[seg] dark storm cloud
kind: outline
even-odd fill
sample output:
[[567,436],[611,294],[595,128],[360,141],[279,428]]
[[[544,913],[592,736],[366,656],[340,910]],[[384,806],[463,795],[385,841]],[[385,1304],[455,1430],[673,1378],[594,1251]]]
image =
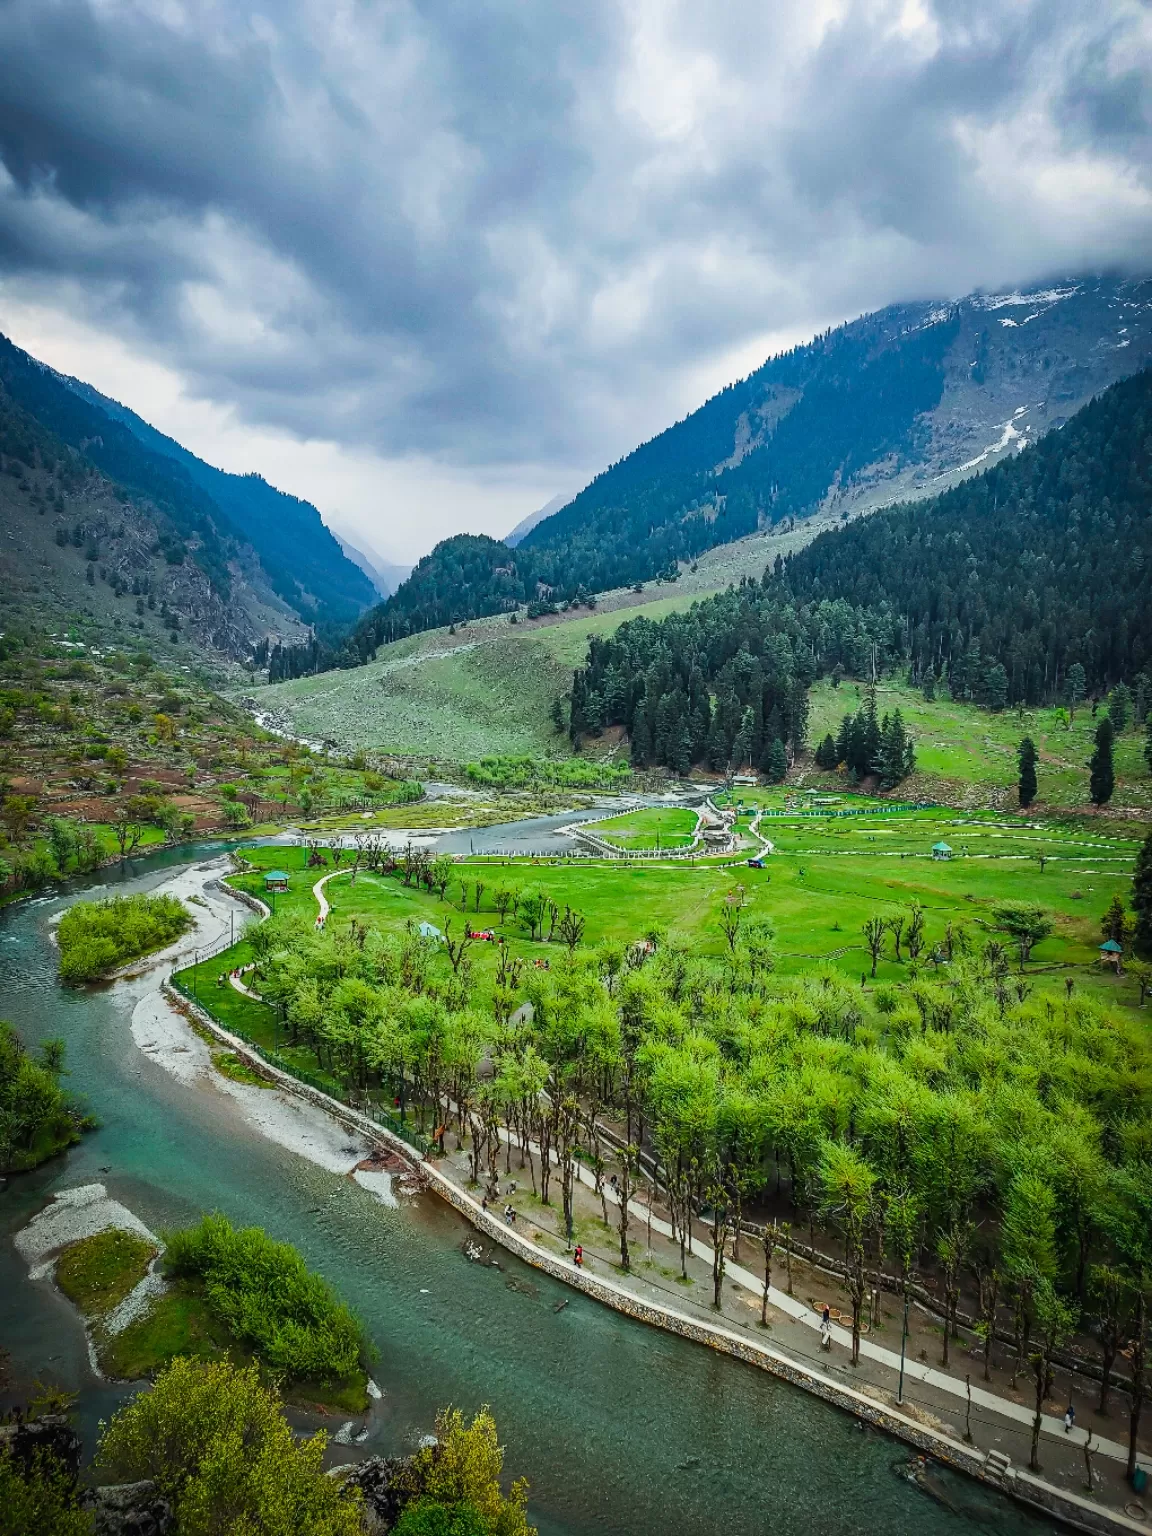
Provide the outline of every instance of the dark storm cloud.
[[1071,4],[1065,0],[757,5],[471,0],[419,4],[281,0],[264,11],[221,0],[0,0],[0,270],[25,293],[62,293],[252,421],[392,453],[420,450],[460,464],[594,465],[658,423],[687,373],[759,334],[901,298],[1145,258],[1150,247],[1149,13],[1137,3]]

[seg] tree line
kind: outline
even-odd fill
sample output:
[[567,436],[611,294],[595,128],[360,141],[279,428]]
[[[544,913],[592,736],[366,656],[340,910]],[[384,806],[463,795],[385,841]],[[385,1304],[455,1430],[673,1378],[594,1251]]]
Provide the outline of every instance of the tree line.
[[[574,744],[613,725],[623,726],[629,735],[632,759],[637,766],[665,765],[682,774],[696,763],[721,771],[752,766],[778,781],[806,743],[809,687],[816,677],[835,670],[862,675],[893,662],[900,652],[900,630],[885,616],[836,601],[803,604],[782,598],[769,578],[763,584],[751,579],[657,622],[643,617],[624,623],[610,638],[591,637],[586,665],[573,675],[569,731]],[[865,744],[851,755],[858,776],[874,771],[882,729],[873,701],[871,723],[863,725]],[[899,754],[889,752],[885,761],[895,783],[911,769],[902,747]]]

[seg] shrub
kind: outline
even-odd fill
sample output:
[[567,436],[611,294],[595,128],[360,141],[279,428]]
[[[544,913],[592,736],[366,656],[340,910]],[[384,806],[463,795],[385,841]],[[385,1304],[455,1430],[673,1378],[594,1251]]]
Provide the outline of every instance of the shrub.
[[258,1368],[238,1369],[229,1362],[199,1363],[180,1358],[159,1374],[151,1391],[137,1396],[113,1417],[102,1439],[97,1464],[117,1479],[128,1481],[151,1479],[171,1502],[180,1536],[212,1536],[224,1530],[266,1536],[284,1532],[308,1532],[310,1536],[355,1536],[363,1530],[358,1499],[346,1496],[322,1468],[326,1436],[322,1433],[296,1443],[276,1393],[260,1382]]
[[165,1266],[172,1275],[201,1281],[209,1307],[241,1342],[248,1343],[266,1364],[293,1377],[321,1380],[347,1377],[357,1369],[363,1350],[363,1336],[357,1321],[320,1277],[309,1272],[300,1254],[288,1244],[276,1242],[259,1228],[234,1229],[225,1216],[207,1215],[196,1227],[166,1235],[167,1248]]
[[134,959],[162,948],[190,927],[193,919],[176,897],[139,895],[96,902],[77,903],[62,918],[58,931],[61,978],[74,983],[92,979]]

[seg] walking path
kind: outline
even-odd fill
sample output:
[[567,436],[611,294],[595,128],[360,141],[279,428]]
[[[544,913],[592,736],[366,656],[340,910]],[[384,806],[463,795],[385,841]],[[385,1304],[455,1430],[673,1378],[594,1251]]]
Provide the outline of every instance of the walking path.
[[323,926],[331,909],[328,901],[324,893],[324,887],[330,880],[344,874],[351,873],[350,869],[343,870],[339,869],[322,876],[312,887],[312,893],[318,904],[318,913],[317,926]]
[[[923,1382],[959,1398],[967,1400],[966,1382],[917,1360],[906,1358],[904,1366],[905,1379]],[[971,1402],[1032,1428],[1035,1411],[978,1387],[971,1387]],[[768,1304],[817,1332],[821,1318],[811,1307],[774,1287],[770,1287]],[[1066,1432],[1062,1418],[1043,1414],[1041,1432],[1081,1448],[1090,1432],[1078,1427]],[[899,1354],[863,1337],[860,1342],[860,1354],[899,1373],[900,1359]],[[730,1260],[724,1266],[727,1277],[755,1294],[763,1292],[763,1279]],[[1093,1451],[1121,1462],[1127,1461],[1127,1447],[1093,1432]],[[690,1236],[688,1246],[693,1254],[712,1264],[712,1247]],[[834,1323],[832,1327],[833,1342],[851,1350],[851,1330]],[[675,1241],[671,1225],[653,1214],[651,1218],[652,1229]],[[649,1219],[647,1208],[630,1199],[628,1212],[646,1225]],[[592,1174],[578,1164],[577,1172],[582,1184],[596,1188]],[[606,1189],[607,1197],[618,1206],[619,1197],[609,1184]]]

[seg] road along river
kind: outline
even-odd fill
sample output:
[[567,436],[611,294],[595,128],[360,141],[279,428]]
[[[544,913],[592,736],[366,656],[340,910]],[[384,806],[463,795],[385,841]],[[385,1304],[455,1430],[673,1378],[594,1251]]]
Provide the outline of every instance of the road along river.
[[[11,1237],[55,1190],[97,1181],[155,1231],[216,1209],[295,1244],[361,1315],[379,1354],[373,1373],[385,1393],[369,1419],[361,1453],[409,1450],[430,1428],[438,1405],[493,1406],[512,1472],[531,1479],[531,1510],[543,1536],[712,1536],[818,1536],[1051,1531],[1054,1527],[943,1468],[930,1474],[933,1497],[898,1473],[909,1460],[906,1448],[763,1372],[635,1323],[502,1254],[500,1270],[467,1262],[461,1247],[472,1229],[431,1194],[390,1205],[331,1166],[331,1141],[315,1162],[267,1139],[209,1074],[182,1080],[139,1046],[131,1028],[132,1013],[158,982],[158,973],[92,991],[60,988],[49,920],[85,890],[12,907],[0,916],[0,1011],[30,1042],[61,1035],[67,1043],[72,1088],[86,1095],[102,1126],[65,1157],[31,1174],[12,1178],[0,1199],[0,1342],[11,1353],[15,1392],[38,1376],[78,1392],[80,1425],[87,1439],[127,1391],[92,1375],[80,1322],[47,1281],[30,1281]],[[186,849],[134,861],[122,880],[104,874],[106,889],[152,889],[193,861]],[[360,1151],[347,1145],[349,1170]]]

